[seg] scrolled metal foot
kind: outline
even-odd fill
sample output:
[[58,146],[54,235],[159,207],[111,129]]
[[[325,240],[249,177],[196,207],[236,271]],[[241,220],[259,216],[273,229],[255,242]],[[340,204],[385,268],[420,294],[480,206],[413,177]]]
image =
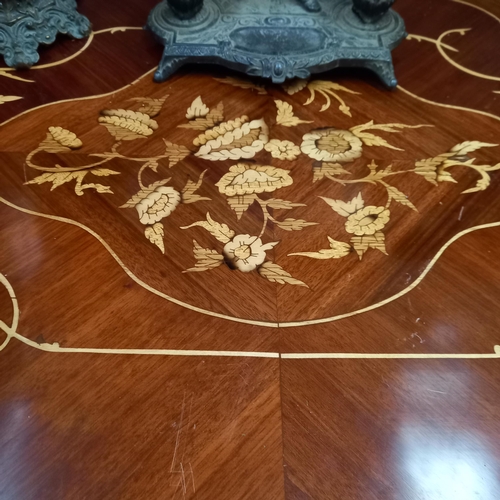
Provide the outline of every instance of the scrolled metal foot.
[[397,88],[398,82],[396,78],[392,61],[364,61],[363,66],[372,71],[375,72],[385,85],[391,89]]
[[8,66],[18,68],[30,67],[40,59],[37,51],[39,44],[50,44],[54,42],[57,33],[67,34],[75,38],[83,38],[89,35],[91,31],[91,25],[87,18],[76,11],[77,6],[75,0],[46,0],[42,2],[36,2],[32,0],[2,0],[0,4],[0,54],[4,55],[5,62]]
[[176,71],[189,62],[189,59],[185,57],[176,57],[168,56],[164,54],[161,60],[157,70],[154,75],[154,81],[158,82],[162,82],[166,80],[172,76]]
[[[157,82],[165,81],[179,68],[188,63],[219,64],[250,75],[268,78],[277,84],[294,77],[306,78],[311,74],[330,70],[339,66],[368,67],[377,73],[387,86],[393,87],[397,84],[392,67],[391,52],[405,37],[404,22],[397,13],[388,9],[393,0],[281,0],[275,2],[270,0],[204,0],[203,7],[194,17],[181,20],[172,8],[183,9],[184,14],[193,14],[193,1],[199,9],[201,0],[164,0],[154,7],[149,16],[147,26],[165,47],[161,63],[154,77]],[[358,7],[364,5],[364,12],[370,14],[370,22],[363,21],[353,10],[353,1]],[[322,15],[307,10],[315,9],[319,5]],[[297,14],[299,4],[304,10],[301,16]],[[372,20],[385,12],[379,22]],[[378,7],[368,12],[366,5]]]

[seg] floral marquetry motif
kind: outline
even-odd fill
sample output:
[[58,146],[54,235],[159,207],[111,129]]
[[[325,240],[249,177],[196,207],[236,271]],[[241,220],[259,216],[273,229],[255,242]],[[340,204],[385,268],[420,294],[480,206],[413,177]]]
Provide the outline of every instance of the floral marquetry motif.
[[277,189],[291,185],[293,181],[288,171],[278,168],[270,166],[247,164],[240,163],[231,167],[228,173],[224,175],[217,184],[220,192],[230,197],[238,195],[261,193],[269,193],[277,190]]
[[[410,233],[417,242],[428,224],[448,226],[450,239],[463,227],[462,216],[467,217],[467,197],[480,198],[485,190],[491,190],[495,171],[500,170],[500,139],[477,136],[467,121],[460,123],[463,112],[420,106],[420,113],[404,115],[406,95],[378,91],[369,117],[363,112],[367,97],[364,90],[326,81],[296,81],[281,87],[267,88],[231,78],[207,80],[194,95],[181,91],[182,83],[170,82],[168,97],[163,87],[144,81],[116,94],[111,100],[103,98],[79,108],[78,121],[56,117],[75,116],[72,103],[56,104],[66,110],[43,123],[32,149],[26,152],[27,177],[20,180],[24,194],[54,204],[56,214],[94,231],[112,250],[114,242],[125,250],[122,265],[148,289],[178,304],[245,320],[248,314],[244,301],[253,294],[273,303],[273,295],[296,297],[305,303],[321,304],[305,316],[300,307],[285,316],[290,321],[315,321],[370,306],[369,298],[356,294],[350,276],[359,271],[382,281],[396,269],[404,268],[404,260],[399,259],[401,243]],[[212,282],[224,287],[231,299],[228,312],[222,312],[198,286],[209,287]],[[450,203],[459,205],[461,215],[451,222],[447,209]],[[437,249],[421,249],[422,263],[430,261]],[[396,282],[384,294],[401,293],[401,286]],[[447,120],[457,124],[452,135],[442,124]],[[342,290],[350,290],[352,306],[346,303]],[[301,101],[302,92],[310,92],[309,100]],[[333,98],[340,104],[340,112],[331,105]],[[106,183],[97,183],[92,176],[106,178]],[[74,193],[82,197],[68,204]]]

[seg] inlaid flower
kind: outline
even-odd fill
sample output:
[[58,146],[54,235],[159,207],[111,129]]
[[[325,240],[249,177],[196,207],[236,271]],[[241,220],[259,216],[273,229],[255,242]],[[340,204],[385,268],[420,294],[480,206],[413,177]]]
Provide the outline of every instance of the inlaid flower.
[[271,192],[283,187],[289,186],[294,182],[288,171],[280,168],[270,166],[239,163],[230,167],[229,172],[224,175],[216,184],[220,192],[229,197],[260,193]]
[[390,211],[384,207],[368,206],[350,215],[349,216],[345,224],[346,231],[357,236],[372,235],[383,229],[390,219]]
[[266,251],[272,249],[279,242],[274,242],[263,244],[261,238],[247,234],[241,234],[236,236],[224,246],[223,253],[226,259],[230,261],[237,269],[243,272],[249,272],[254,270],[263,263],[266,257]]
[[135,205],[141,223],[146,225],[149,224],[154,224],[160,221],[164,218],[170,215],[181,201],[181,197],[180,193],[170,186],[160,186],[148,194]]
[[265,150],[271,154],[273,158],[284,160],[292,161],[297,159],[298,155],[300,155],[300,148],[290,141],[285,140],[283,141],[275,139],[271,139],[265,146]]
[[361,157],[363,144],[361,140],[350,131],[331,128],[316,131],[303,135],[303,141],[301,145],[301,151],[313,159],[321,161],[346,163]]

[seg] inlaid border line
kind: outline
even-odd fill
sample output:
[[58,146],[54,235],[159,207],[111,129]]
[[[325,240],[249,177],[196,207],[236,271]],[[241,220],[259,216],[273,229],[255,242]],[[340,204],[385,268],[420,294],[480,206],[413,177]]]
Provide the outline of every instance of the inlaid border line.
[[494,345],[494,353],[475,353],[455,354],[441,353],[443,354],[421,353],[370,353],[282,353],[280,358],[287,359],[500,359],[500,345]]
[[[101,34],[109,32],[113,34],[116,32],[122,32],[138,30],[144,31],[143,27],[120,26],[118,27],[105,28],[97,31],[92,31],[89,35],[84,45],[76,52],[60,60],[49,63],[33,66],[30,71],[46,69],[64,64],[76,58],[86,50],[93,42],[95,35]],[[26,79],[21,77],[16,74],[16,69],[9,67],[0,67],[0,77],[4,77],[9,78],[27,83],[35,83],[35,80]]]
[[494,345],[494,354],[430,354],[422,353],[418,354],[392,353],[387,354],[379,353],[290,353],[242,351],[183,350],[163,349],[118,349],[96,348],[65,348],[56,343],[38,343],[23,336],[16,331],[18,325],[20,312],[18,302],[13,287],[5,276],[0,272],[0,281],[8,291],[13,310],[12,326],[10,328],[0,319],[0,328],[6,335],[6,339],[0,346],[0,352],[7,346],[11,339],[15,338],[24,344],[41,351],[56,353],[75,353],[125,355],[148,355],[202,357],[243,357],[266,358],[301,359],[496,359],[500,358],[500,345]]
[[500,227],[500,221],[474,226],[464,230],[456,234],[442,246],[415,281],[407,287],[396,294],[384,300],[361,309],[340,315],[324,318],[291,322],[266,322],[235,317],[206,310],[171,297],[147,284],[137,277],[123,262],[113,250],[108,243],[95,232],[83,224],[73,220],[58,216],[36,212],[16,205],[0,196],[0,202],[20,212],[73,225],[84,230],[97,239],[125,272],[128,276],[140,286],[152,293],[181,307],[206,315],[239,323],[265,327],[284,328],[307,326],[328,323],[374,310],[396,300],[410,292],[420,284],[449,246],[463,236],[478,230],[496,227]]
[[491,12],[482,7],[479,6],[468,2],[464,0],[450,0],[453,1],[453,2],[463,4],[481,11],[493,18],[497,20],[500,24],[500,18]]
[[398,84],[397,89],[405,93],[411,97],[415,99],[419,100],[427,104],[434,105],[440,107],[462,111],[470,112],[482,115],[500,121],[500,117],[491,113],[484,111],[471,108],[464,107],[456,105],[447,104],[429,100],[412,93],[408,90],[399,85]]
[[0,123],[0,127],[1,127],[16,119],[29,113],[47,107],[58,104],[88,100],[97,99],[108,96],[111,96],[124,90],[134,85],[145,77],[152,73],[156,70],[156,66],[149,70],[140,76],[132,82],[125,85],[119,88],[105,93],[92,95],[66,99],[55,101],[43,104],[28,109]]
[[16,205],[0,196],[0,202],[10,207],[23,213],[61,222],[68,224],[73,225],[82,229],[98,240],[127,275],[140,286],[152,293],[166,300],[189,310],[221,319],[224,319],[240,323],[258,326],[272,327],[276,328],[280,325],[276,322],[269,322],[245,319],[230,316],[220,313],[209,311],[174,298],[152,287],[137,277],[123,262],[106,241],[95,232],[83,224],[73,220],[58,216],[36,212]]

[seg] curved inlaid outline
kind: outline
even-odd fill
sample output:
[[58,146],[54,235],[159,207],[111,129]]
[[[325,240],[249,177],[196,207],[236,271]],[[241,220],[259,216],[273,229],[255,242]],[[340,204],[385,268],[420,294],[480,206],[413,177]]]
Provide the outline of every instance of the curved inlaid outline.
[[468,2],[464,0],[450,0],[453,1],[453,2],[463,4],[481,11],[485,13],[496,20],[500,23],[500,18],[494,14],[484,8],[474,4]]
[[210,311],[197,307],[174,298],[152,287],[138,278],[122,261],[106,241],[90,228],[76,221],[58,216],[36,212],[16,205],[0,196],[0,202],[14,209],[27,214],[61,222],[76,226],[84,230],[97,239],[131,279],[145,289],[158,296],[187,309],[210,316],[239,323],[265,327],[284,328],[306,326],[328,323],[374,310],[398,299],[408,293],[420,284],[441,256],[449,246],[463,236],[477,230],[500,226],[500,221],[474,226],[458,233],[442,246],[417,279],[406,288],[394,295],[384,300],[361,309],[343,314],[325,318],[292,322],[269,322],[244,319]]
[[61,222],[79,227],[84,230],[99,241],[122,269],[123,269],[128,276],[140,286],[152,293],[175,304],[193,311],[218,318],[225,319],[240,323],[249,324],[257,326],[272,327],[278,328],[278,323],[244,319],[213,312],[197,307],[174,298],[152,287],[137,277],[123,262],[120,258],[113,250],[109,244],[99,235],[91,229],[78,221],[58,216],[36,212],[16,205],[12,203],[0,196],[0,202],[23,213]]
[[0,352],[6,347],[11,338],[15,338],[21,342],[33,348],[47,352],[74,353],[115,354],[132,354],[161,355],[176,356],[180,355],[191,356],[214,356],[247,357],[278,358],[280,353],[268,352],[223,351],[183,350],[155,349],[116,349],[94,348],[65,348],[61,347],[56,343],[53,344],[45,343],[40,344],[25,337],[17,332],[19,320],[19,309],[18,302],[13,289],[10,283],[4,275],[0,272],[0,283],[4,285],[8,292],[13,305],[13,321],[10,327],[0,319],[0,329],[7,335],[6,339],[0,346]]
[[471,30],[471,28],[461,28],[459,29],[454,29],[445,31],[436,39],[420,35],[412,34],[408,34],[407,40],[425,41],[434,44],[443,59],[458,70],[475,77],[482,79],[499,82],[500,81],[500,77],[489,75],[471,70],[455,61],[446,53],[444,49],[455,52],[459,52],[457,49],[444,43],[443,39],[447,36],[453,33],[458,33],[462,35]]
[[134,81],[123,86],[118,89],[110,91],[105,93],[66,99],[51,102],[39,105],[28,109],[0,123],[0,127],[1,127],[18,118],[33,111],[37,110],[54,105],[59,104],[70,102],[74,102],[86,100],[97,99],[103,97],[109,96],[122,91],[129,87],[134,85],[148,75],[152,73],[156,70],[156,66],[143,74],[136,79]]
[[[143,282],[130,271],[107,243],[94,231],[81,223],[62,217],[32,211],[16,205],[0,197],[0,201],[6,205],[21,212],[74,225],[84,230],[96,238],[106,249],[131,279],[148,291],[177,305],[202,314],[239,323],[275,328],[282,327],[282,328],[314,325],[328,323],[367,312],[380,307],[397,299],[409,292],[421,282],[445,250],[455,241],[465,234],[481,229],[500,226],[500,221],[476,226],[470,228],[458,233],[452,238],[440,249],[421,274],[411,285],[394,295],[380,302],[352,312],[325,318],[282,323],[251,320],[231,316],[206,310],[186,303],[169,296]],[[67,102],[95,99],[115,94],[134,85],[156,69],[153,68],[132,82],[116,90],[102,94],[62,100],[44,104],[25,111],[3,122],[0,127],[21,116],[37,109]],[[500,121],[500,117],[484,111],[432,101],[416,95],[398,85],[397,88],[413,98],[431,105],[479,114]]]
[[470,112],[478,114],[492,118],[500,122],[500,117],[491,113],[484,111],[465,107],[461,106],[442,103],[426,99],[415,94],[404,88],[399,84],[396,89],[400,90],[408,95],[413,98],[421,101],[428,104],[446,108],[451,109],[463,111]]
[[58,353],[102,354],[182,356],[239,357],[295,359],[486,359],[500,359],[500,345],[495,345],[493,354],[472,353],[459,354],[391,353],[387,354],[379,353],[287,353],[247,351],[214,351],[192,350],[146,349],[115,349],[93,348],[61,348],[58,343],[51,344],[47,343],[40,344],[25,337],[17,332],[19,313],[18,303],[12,286],[5,276],[0,272],[0,282],[7,288],[13,307],[13,320],[10,328],[0,319],[0,329],[7,335],[6,339],[0,346],[0,352],[6,347],[11,338],[15,338],[22,343],[28,346],[45,352]]
[[[462,29],[455,29],[449,30],[443,33],[436,39],[419,35],[411,34],[406,38],[409,40],[426,41],[435,44],[441,56],[451,65],[457,69],[465,73],[478,78],[498,82],[500,82],[500,77],[489,75],[471,70],[455,61],[446,53],[444,49],[456,52],[459,51],[455,48],[444,43],[442,39],[452,33],[459,33],[463,35],[472,28],[464,28]],[[452,1],[480,10],[500,23],[500,18],[494,14],[483,8],[463,0],[452,0]],[[500,93],[495,91],[494,91],[494,93]]]
[[[34,66],[29,70],[39,70],[57,66],[64,64],[77,57],[87,49],[91,44],[95,35],[110,32],[113,34],[116,32],[124,32],[134,30],[143,30],[143,27],[130,27],[123,26],[119,27],[106,28],[96,31],[92,31],[88,37],[83,47],[73,54],[61,60]],[[0,76],[14,79],[28,83],[35,83],[35,81],[20,77],[14,73],[17,69],[8,67],[0,67]]]
[[453,29],[442,33],[436,41],[436,45],[437,49],[440,54],[449,64],[453,66],[457,69],[465,73],[469,74],[478,78],[493,81],[500,82],[500,77],[498,77],[481,73],[469,69],[453,60],[445,51],[443,47],[445,47],[442,41],[444,37],[448,36],[449,34],[456,33],[463,35],[471,29]]

